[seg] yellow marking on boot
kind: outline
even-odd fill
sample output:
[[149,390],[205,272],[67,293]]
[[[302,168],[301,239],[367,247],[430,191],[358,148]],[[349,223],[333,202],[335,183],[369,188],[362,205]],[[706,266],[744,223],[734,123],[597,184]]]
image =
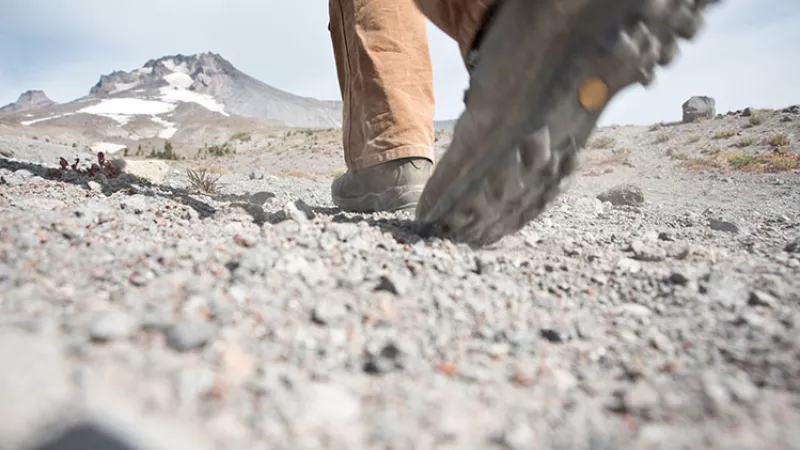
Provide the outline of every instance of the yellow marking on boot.
[[598,78],[589,78],[582,83],[579,89],[579,102],[583,108],[590,112],[595,112],[602,108],[608,100],[609,94],[609,87],[604,81]]

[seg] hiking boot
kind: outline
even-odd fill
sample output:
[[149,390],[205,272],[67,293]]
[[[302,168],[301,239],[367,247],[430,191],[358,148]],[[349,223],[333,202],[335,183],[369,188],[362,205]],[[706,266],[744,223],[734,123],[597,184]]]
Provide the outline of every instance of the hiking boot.
[[416,207],[425,185],[431,174],[432,162],[424,158],[405,158],[384,163],[357,171],[349,171],[341,175],[334,180],[331,187],[332,198],[335,205],[347,211],[360,212],[367,212],[412,210]]
[[490,244],[520,229],[539,215],[556,196],[565,190],[577,164],[577,157],[610,100],[624,88],[637,83],[647,86],[652,80],[656,66],[669,64],[677,53],[677,38],[692,39],[702,24],[704,10],[713,0],[499,0],[479,35],[470,58],[470,84],[465,96],[466,109],[455,126],[452,142],[427,184],[416,209],[416,216],[422,235],[438,235],[477,246]]

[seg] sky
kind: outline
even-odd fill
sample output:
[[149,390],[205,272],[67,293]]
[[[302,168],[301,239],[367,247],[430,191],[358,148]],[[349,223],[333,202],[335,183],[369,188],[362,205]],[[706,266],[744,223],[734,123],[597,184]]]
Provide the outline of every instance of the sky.
[[[0,105],[15,101],[21,92],[31,89],[43,89],[51,99],[62,103],[86,95],[102,74],[141,67],[146,61],[173,54],[191,54],[209,51],[219,53],[241,70],[273,86],[300,95],[324,99],[340,99],[328,29],[328,3],[324,0],[68,0],[0,0]],[[681,104],[693,95],[707,95],[716,98],[718,112],[754,107],[780,107],[800,103],[800,60],[796,42],[800,40],[800,0],[727,0],[708,11],[706,25],[695,41],[683,44],[679,58],[672,65],[659,69],[655,83],[648,87],[632,86],[614,98],[601,119],[601,124],[644,124],[681,118]],[[429,23],[436,101],[436,119],[441,120],[456,118],[463,109],[462,97],[468,78],[455,43]]]

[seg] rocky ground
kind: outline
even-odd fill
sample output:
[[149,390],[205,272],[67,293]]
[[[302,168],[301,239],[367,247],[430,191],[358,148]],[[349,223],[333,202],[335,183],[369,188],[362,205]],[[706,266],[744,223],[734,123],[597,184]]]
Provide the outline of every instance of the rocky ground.
[[[408,448],[585,449],[800,449],[800,227],[800,177],[791,162],[797,157],[798,114],[789,110],[765,112],[759,124],[740,114],[691,124],[598,129],[575,185],[538,220],[492,247],[476,249],[437,239],[419,239],[407,213],[364,215],[339,212],[330,202],[329,183],[341,160],[334,142],[312,172],[297,153],[282,169],[259,159],[258,149],[218,158],[173,162],[157,184],[127,175],[114,179],[55,172],[59,155],[72,160],[71,147],[7,136],[0,143],[0,449],[46,448],[46,442],[73,424],[90,423],[71,432],[82,448],[103,429],[134,447],[150,449],[404,449]],[[202,165],[222,174],[215,194],[198,192],[182,169]],[[303,148],[322,148],[311,132]],[[274,150],[291,156],[292,146]]]

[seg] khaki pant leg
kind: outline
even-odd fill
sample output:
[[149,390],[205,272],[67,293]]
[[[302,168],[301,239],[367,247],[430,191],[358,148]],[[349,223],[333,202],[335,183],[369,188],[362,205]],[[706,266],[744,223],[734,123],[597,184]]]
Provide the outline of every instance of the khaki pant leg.
[[348,170],[358,170],[387,161],[410,157],[422,157],[433,160],[434,130],[434,99],[431,64],[427,36],[426,20],[413,0],[329,0],[330,30],[343,104],[343,146]]

